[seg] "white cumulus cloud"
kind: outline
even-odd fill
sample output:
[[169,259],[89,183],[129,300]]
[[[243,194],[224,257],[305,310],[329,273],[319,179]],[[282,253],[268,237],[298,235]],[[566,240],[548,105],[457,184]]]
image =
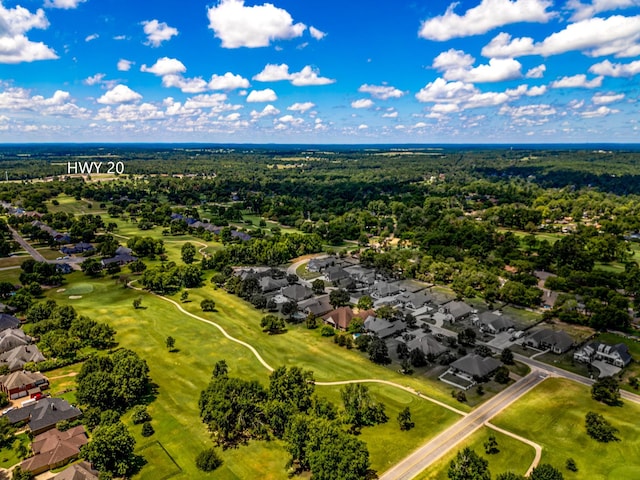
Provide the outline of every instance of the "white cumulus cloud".
[[42,42],[33,42],[26,37],[25,33],[33,29],[47,29],[49,24],[43,9],[38,9],[34,14],[20,5],[9,9],[0,3],[0,63],[13,64],[58,58],[55,52]]
[[156,19],[142,22],[144,32],[147,36],[147,40],[146,44],[155,47],[159,47],[162,42],[170,40],[174,36],[178,35],[179,33],[177,29],[169,26],[166,22],[160,22]]
[[85,42],[90,42],[99,38],[99,34],[95,33],[90,35],[85,38]]
[[608,60],[603,61],[590,67],[589,72],[594,74],[612,77],[630,77],[640,73],[640,60],[634,61],[627,64],[613,63]]
[[447,80],[457,80],[470,83],[478,83],[499,82],[522,77],[520,61],[509,58],[499,59],[491,58],[488,64],[471,67],[476,60],[471,56],[462,51],[451,49],[442,53],[435,58],[432,66],[443,73],[443,78]]
[[546,72],[546,66],[543,64],[540,65],[532,68],[528,70],[526,74],[526,78],[542,78],[544,75],[545,70]]
[[152,73],[158,76],[173,75],[186,72],[186,68],[183,63],[179,60],[174,58],[162,57],[157,60],[155,64],[148,68],[146,64],[141,65],[140,72],[145,72]]
[[358,89],[359,92],[364,93],[369,93],[372,97],[383,100],[386,100],[390,98],[399,98],[403,96],[404,92],[394,87],[385,85],[377,86],[376,85],[362,84]]
[[473,35],[483,34],[495,28],[513,23],[528,22],[545,23],[554,15],[546,10],[553,4],[549,1],[543,0],[483,0],[479,5],[466,11],[463,15],[455,14],[454,9],[458,6],[458,2],[450,4],[445,14],[427,20],[423,22],[419,31],[419,36],[428,40],[444,41],[454,38],[465,37]]
[[124,59],[120,59],[117,64],[117,67],[118,71],[129,71],[134,62],[129,60]]
[[97,99],[97,102],[102,104],[111,105],[127,103],[136,102],[142,99],[142,95],[134,91],[127,86],[122,84],[118,84]]
[[80,3],[83,3],[87,0],[45,0],[44,6],[47,8],[69,9],[73,9],[77,8]]
[[552,82],[550,85],[553,88],[596,88],[602,86],[603,76],[598,76],[591,80],[587,80],[586,74],[578,74],[573,76],[567,76],[563,77],[558,80]]
[[268,88],[263,90],[252,90],[249,94],[246,99],[247,102],[272,102],[277,100],[277,96],[274,90]]
[[315,69],[310,66],[305,66],[301,71],[290,73],[289,68],[287,64],[267,64],[262,71],[253,77],[254,80],[262,82],[272,82],[286,80],[290,81],[293,86],[310,86],[325,85],[335,83],[334,79],[319,76],[319,70]]
[[310,34],[314,39],[319,40],[323,39],[326,35],[326,33],[321,31],[318,29],[312,26],[310,26],[309,31]]
[[186,78],[181,75],[175,74],[169,74],[162,76],[162,83],[165,88],[178,88],[185,93],[200,93],[205,91],[209,88],[207,82],[200,77],[192,78]]
[[640,15],[631,17],[619,16],[612,16],[606,19],[597,17],[584,20],[569,25],[564,29],[550,35],[541,42],[536,42],[530,37],[512,38],[509,34],[502,32],[495,37],[482,50],[482,56],[497,58],[510,58],[528,55],[539,55],[548,56],[560,54],[571,51],[580,51],[594,57],[607,55],[626,56],[640,55],[640,47],[637,42],[640,38]]
[[84,80],[83,81],[84,84],[91,86],[101,83],[106,75],[103,73],[98,73],[94,75],[89,77]]
[[212,90],[232,90],[240,88],[249,88],[249,81],[241,76],[239,75],[235,75],[231,72],[227,72],[223,75],[213,74],[208,84],[208,88]]
[[292,111],[296,111],[302,113],[304,113],[309,110],[315,107],[316,106],[314,103],[310,102],[306,102],[300,103],[301,102],[297,102],[286,108],[288,109],[286,110]]
[[625,93],[616,93],[610,92],[608,93],[599,93],[595,94],[592,98],[592,103],[596,105],[604,105],[613,103],[621,101],[625,98]]
[[357,109],[361,109],[373,107],[374,103],[371,99],[359,99],[352,102],[351,103],[351,107]]
[[275,116],[281,113],[279,109],[270,104],[269,104],[264,107],[262,111],[258,111],[254,110],[249,114],[253,119],[257,119],[269,116]]
[[276,7],[269,2],[262,5],[244,6],[244,0],[222,0],[215,6],[208,8],[207,14],[209,22],[209,28],[214,31],[214,35],[222,41],[222,47],[227,48],[247,47],[252,48],[269,46],[272,41],[300,37],[306,29],[306,25],[302,23],[293,23],[293,19],[287,11]]
[[571,20],[576,21],[587,19],[592,17],[601,12],[615,10],[630,8],[636,6],[640,6],[640,0],[593,0],[592,3],[583,3],[578,0],[569,0],[566,5],[566,8],[574,11]]
[[601,106],[596,109],[587,111],[580,112],[580,115],[584,118],[594,118],[607,116],[611,114],[619,113],[619,110],[610,108],[606,106]]

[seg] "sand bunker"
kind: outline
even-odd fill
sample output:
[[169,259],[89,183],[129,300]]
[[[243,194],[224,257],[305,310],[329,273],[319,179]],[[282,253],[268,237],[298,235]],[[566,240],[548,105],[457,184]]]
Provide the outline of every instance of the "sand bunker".
[[82,295],[70,295],[68,298],[72,300],[77,299],[83,298],[82,297]]
[[59,289],[55,291],[58,293],[60,293],[66,291],[66,288],[59,288]]

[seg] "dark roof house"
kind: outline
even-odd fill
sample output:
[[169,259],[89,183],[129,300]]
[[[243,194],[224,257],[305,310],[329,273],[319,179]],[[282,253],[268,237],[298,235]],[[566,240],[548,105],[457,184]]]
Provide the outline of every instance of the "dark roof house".
[[541,329],[525,339],[523,343],[539,349],[548,349],[557,354],[561,354],[569,350],[574,345],[574,341],[565,331],[557,331],[549,329]]
[[364,324],[365,330],[378,336],[383,339],[389,337],[406,328],[406,324],[402,321],[398,320],[394,322],[391,322],[387,320],[370,315],[365,319]]
[[9,329],[17,329],[20,325],[19,319],[11,315],[4,313],[0,313],[0,332]]
[[37,435],[53,428],[59,422],[65,420],[73,420],[80,417],[82,413],[79,409],[70,405],[66,400],[58,398],[43,398],[35,403],[27,406],[9,411],[6,415],[10,423],[27,422],[32,433]]
[[25,364],[29,362],[38,363],[46,360],[45,358],[39,350],[36,345],[22,345],[0,354],[0,363],[7,365],[10,371],[21,370]]
[[451,368],[472,378],[477,377],[481,378],[489,375],[499,367],[501,366],[501,362],[491,357],[485,357],[475,354],[469,354],[449,364]]
[[313,294],[312,290],[306,286],[295,284],[296,285],[291,285],[282,289],[282,295],[289,299],[298,302],[310,298]]
[[299,307],[304,313],[308,314],[312,314],[316,316],[321,316],[332,310],[333,307],[330,305],[329,295],[325,295],[316,297],[305,300],[299,303]]
[[24,331],[18,328],[10,328],[0,332],[0,352],[5,352],[17,347],[20,346],[29,344],[32,340],[32,338],[25,334]]

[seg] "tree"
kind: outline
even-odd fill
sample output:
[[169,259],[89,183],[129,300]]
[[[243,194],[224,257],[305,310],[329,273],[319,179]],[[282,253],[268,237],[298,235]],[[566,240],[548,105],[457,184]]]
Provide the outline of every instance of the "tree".
[[468,345],[470,346],[475,344],[476,338],[476,332],[471,328],[465,328],[462,332],[458,333],[458,342],[463,345]]
[[196,466],[200,471],[209,472],[213,471],[221,466],[223,462],[216,452],[214,448],[209,448],[198,453],[195,460]]
[[525,476],[519,475],[514,473],[509,471],[510,472],[505,472],[497,475],[495,480],[526,480]]
[[342,289],[337,289],[330,292],[329,302],[334,309],[343,306],[347,305],[349,303],[350,295],[346,290]]
[[610,406],[618,406],[622,404],[619,388],[619,383],[617,379],[611,376],[604,376],[606,377],[601,377],[592,385],[591,392],[592,398],[597,401],[604,403]]
[[529,477],[529,480],[563,480],[564,478],[561,472],[554,467],[549,464],[541,464],[533,469]]
[[415,423],[412,421],[410,409],[409,407],[405,407],[402,411],[399,412],[397,419],[401,430],[406,431],[404,430],[409,430],[415,426]]
[[480,345],[475,348],[474,354],[475,353],[483,357],[488,357],[492,356],[493,353],[491,349],[485,345]]
[[362,310],[368,310],[372,308],[373,308],[373,301],[371,297],[367,295],[363,295],[363,296],[359,298],[357,303],[357,307]]
[[150,422],[152,419],[151,415],[149,414],[145,405],[136,405],[132,410],[132,421],[134,425],[141,424],[146,422]]
[[82,262],[81,267],[82,270],[86,275],[95,277],[101,273],[103,267],[100,261],[96,258],[88,258]]
[[16,466],[13,471],[12,476],[12,480],[31,480],[34,478],[32,474],[28,471],[22,470],[21,466]]
[[81,457],[90,462],[99,470],[105,470],[119,476],[123,476],[132,473],[137,463],[137,459],[134,453],[135,441],[123,423],[118,422],[111,425],[101,426],[94,430],[91,441],[81,449]]
[[376,336],[374,336],[370,342],[368,346],[367,351],[370,360],[375,363],[385,365],[391,363],[391,360],[388,353],[388,349],[386,344],[383,340]]
[[488,461],[482,457],[477,455],[475,451],[467,447],[461,451],[458,451],[455,458],[450,462],[447,474],[450,480],[490,480],[491,476],[488,470]]
[[317,295],[323,294],[325,291],[325,285],[323,280],[321,279],[316,279],[311,283],[313,293]]
[[14,435],[15,429],[9,422],[7,416],[2,416],[0,419],[0,447],[7,445]]
[[576,463],[574,459],[572,458],[568,458],[566,461],[565,466],[569,471],[576,472],[578,471],[578,468]]
[[425,366],[428,364],[426,355],[424,353],[421,348],[417,347],[410,351],[409,355],[409,359],[412,366],[417,368],[420,367]]
[[154,434],[155,432],[153,427],[150,422],[144,422],[142,426],[141,435],[144,437],[148,437]]
[[189,291],[187,290],[183,290],[181,293],[180,299],[183,303],[187,301],[189,297]]
[[215,311],[216,304],[214,300],[208,299],[204,299],[206,300],[202,300],[200,304],[201,308],[204,312],[210,312]]
[[186,264],[192,264],[194,261],[196,253],[196,248],[191,242],[187,242],[182,245],[181,251],[181,255],[182,261]]
[[585,417],[585,422],[587,434],[592,438],[599,442],[606,443],[619,440],[616,436],[618,429],[614,427],[601,415],[594,412],[588,412]]
[[486,442],[484,442],[485,453],[488,454],[494,454],[499,453],[498,444],[495,435],[491,434],[490,434]]
[[384,404],[373,401],[366,386],[362,384],[347,384],[341,391],[341,397],[343,401],[345,412],[344,411],[345,422],[351,425],[353,430],[357,430],[364,426],[371,426],[377,424],[386,422],[388,418],[385,412]]
[[264,331],[262,332],[267,332],[271,335],[281,333],[283,333],[285,329],[285,324],[283,319],[275,315],[267,315],[262,318],[260,325]]
[[297,304],[295,301],[291,300],[286,302],[282,304],[281,310],[282,314],[290,318],[297,312],[298,308]]
[[169,351],[173,351],[175,346],[175,341],[174,337],[170,336],[168,336],[165,341],[165,344],[167,348]]
[[138,297],[134,299],[132,303],[135,310],[140,308],[142,303],[142,299],[139,297]]
[[513,365],[514,363],[514,357],[513,352],[508,348],[506,348],[502,350],[500,358],[502,362],[503,363],[507,365]]
[[409,350],[407,344],[403,342],[398,342],[397,346],[396,347],[396,353],[399,359],[405,359],[409,357]]
[[307,412],[312,405],[312,397],[315,386],[312,371],[305,371],[297,367],[290,367],[280,366],[271,373],[269,380],[268,399],[282,402],[293,406],[296,411],[303,413]]
[[494,375],[494,379],[497,383],[504,384],[508,383],[510,378],[510,376],[509,378],[510,373],[507,367],[503,366],[499,366]]

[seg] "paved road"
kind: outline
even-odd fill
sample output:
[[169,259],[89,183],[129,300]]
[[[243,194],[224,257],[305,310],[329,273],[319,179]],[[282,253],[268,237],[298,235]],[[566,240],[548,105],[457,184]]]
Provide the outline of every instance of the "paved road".
[[47,262],[47,260],[35,249],[27,242],[24,239],[15,229],[8,225],[7,225],[12,234],[15,241],[25,250],[37,261],[42,262]]
[[497,395],[487,401],[475,410],[461,419],[446,430],[431,440],[380,476],[380,480],[408,480],[417,476],[425,469],[503,410],[543,381],[548,376],[535,369],[530,373]]

